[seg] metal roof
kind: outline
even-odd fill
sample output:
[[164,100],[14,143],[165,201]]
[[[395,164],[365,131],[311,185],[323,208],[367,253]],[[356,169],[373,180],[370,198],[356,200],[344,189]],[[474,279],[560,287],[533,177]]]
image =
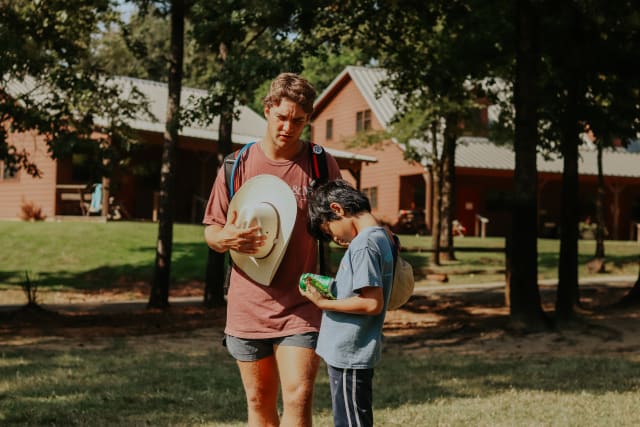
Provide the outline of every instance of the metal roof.
[[[127,96],[135,86],[148,100],[153,119],[140,116],[129,124],[135,129],[161,133],[164,132],[168,95],[168,85],[164,83],[134,78],[118,76],[112,80],[122,88],[123,96]],[[234,120],[232,131],[232,141],[236,143],[247,143],[263,137],[265,126],[265,121],[263,117],[246,106],[238,106],[240,113],[238,118]],[[215,116],[211,124],[204,126],[195,122],[189,126],[183,126],[180,131],[180,135],[218,141],[219,116]],[[183,87],[181,95],[181,108],[188,108],[196,100],[201,99],[207,96],[206,90]]]
[[[128,123],[133,129],[160,133],[164,133],[168,94],[168,85],[164,83],[128,77],[117,76],[110,79],[109,81],[120,88],[122,98],[128,98],[134,86],[147,98],[152,117],[148,117],[142,113]],[[236,143],[246,143],[263,137],[266,121],[262,116],[245,106],[239,106],[240,116],[233,122],[232,141]],[[33,78],[28,77],[21,81],[14,80],[7,83],[7,92],[17,99],[26,93],[35,99],[47,97],[47,89],[43,86],[39,86]],[[189,126],[184,126],[179,130],[180,135],[197,138],[218,141],[218,135],[219,117],[214,117],[211,124],[204,126],[198,123],[194,123]],[[206,97],[208,91],[183,87],[181,95],[181,107],[186,108],[196,100]],[[105,124],[97,117],[96,122],[100,124]]]
[[[456,150],[456,167],[502,170],[515,170],[515,155],[511,146],[499,146],[485,138],[475,138],[466,137],[460,138]],[[629,152],[625,149],[618,149],[608,148],[603,151],[603,171],[605,176],[634,177],[640,177],[640,153]],[[584,175],[597,175],[597,150],[579,149],[579,174]],[[539,153],[537,159],[537,168],[538,172],[563,173],[563,161],[561,157],[546,159]]]
[[345,78],[349,77],[354,83],[368,103],[376,117],[383,127],[387,128],[391,121],[397,110],[393,102],[393,99],[389,90],[380,86],[381,82],[388,77],[387,73],[384,69],[378,68],[358,66],[347,66],[329,85],[316,100],[315,105],[318,105],[328,101],[327,97],[333,93],[335,88],[343,82]]
[[351,159],[360,161],[365,162],[374,163],[379,162],[377,158],[373,156],[365,155],[347,151],[339,150],[333,148],[325,147],[325,150],[335,158],[347,159]]
[[[120,87],[122,98],[128,97],[134,87],[146,97],[149,103],[149,109],[153,117],[151,118],[141,113],[133,120],[128,123],[133,129],[160,133],[164,133],[168,94],[168,85],[164,83],[122,76],[118,76],[111,79],[114,84]],[[266,121],[264,117],[245,106],[239,106],[240,116],[233,122],[232,141],[238,144],[246,144],[263,138],[266,127]],[[206,126],[195,123],[190,126],[183,126],[179,133],[185,136],[216,141],[218,140],[219,117],[214,117],[213,122]],[[46,88],[37,85],[35,80],[29,77],[22,81],[12,80],[7,86],[7,91],[11,96],[18,97],[29,92],[37,98],[46,96]],[[206,90],[183,87],[181,95],[181,107],[186,108],[193,104],[195,100],[208,96]],[[377,158],[370,156],[339,150],[326,148],[328,152],[337,158],[348,159],[372,163],[377,162]]]

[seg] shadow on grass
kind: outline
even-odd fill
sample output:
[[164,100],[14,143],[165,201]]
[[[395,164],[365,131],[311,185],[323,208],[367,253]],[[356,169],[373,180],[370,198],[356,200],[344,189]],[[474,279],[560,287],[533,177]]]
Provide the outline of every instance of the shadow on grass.
[[[632,254],[628,255],[606,255],[606,263],[611,265],[618,269],[620,269],[627,265],[632,265],[638,262],[638,254]],[[540,269],[549,269],[556,268],[559,264],[559,253],[549,252],[539,253],[539,260],[538,265]],[[593,254],[580,254],[578,257],[578,265],[583,266],[593,259]]]
[[395,356],[388,353],[376,371],[376,384],[373,390],[384,390],[384,397],[376,400],[386,407],[391,407],[409,403],[420,403],[448,397],[469,398],[503,393],[512,390],[524,390],[569,393],[602,393],[609,392],[620,393],[636,391],[640,385],[640,363],[619,358],[594,356],[590,357],[560,356],[534,357],[525,359],[512,357],[492,360],[483,356],[435,355],[419,357]]
[[[133,289],[137,286],[149,284],[152,277],[155,252],[154,247],[142,246],[135,251],[150,254],[148,263],[127,264],[126,253],[122,258],[122,262],[116,265],[102,266],[81,271],[73,271],[65,270],[63,266],[56,266],[49,271],[29,272],[36,274],[38,287],[45,290],[68,289],[72,290],[89,291],[113,290],[114,288]],[[203,244],[194,244],[174,243],[172,257],[172,276],[178,284],[195,280],[204,282],[207,255],[206,248]],[[0,282],[19,287],[23,283],[25,276],[25,270],[16,269],[0,271]]]
[[118,426],[139,425],[198,425],[208,423],[240,421],[246,419],[245,401],[241,383],[230,358],[211,352],[212,343],[188,352],[172,352],[162,349],[142,350],[134,344],[115,339],[111,345],[100,349],[34,350],[25,355],[17,351],[3,351],[1,371],[2,378],[11,378],[0,399],[0,417],[5,425],[114,425]]
[[[224,308],[213,312],[191,306],[167,311],[142,311],[115,315],[97,314],[67,318],[59,314],[44,320],[48,328],[57,322],[64,322],[48,334],[36,333],[43,344],[30,346],[28,328],[8,332],[5,337],[23,337],[27,344],[1,347],[0,352],[0,378],[4,379],[0,399],[0,420],[7,425],[104,425],[117,426],[140,425],[244,425],[246,418],[244,394],[236,366],[219,343],[224,321]],[[503,292],[499,289],[430,295],[414,295],[403,311],[408,315],[404,324],[390,323],[389,332],[402,329],[403,334],[390,334],[385,342],[385,351],[374,378],[374,407],[379,410],[429,403],[444,399],[462,405],[470,399],[487,398],[509,393],[509,399],[530,400],[531,393],[574,394],[637,393],[640,388],[640,359],[628,355],[602,356],[596,354],[568,355],[551,353],[528,355],[465,354],[452,348],[460,343],[503,328],[506,321]],[[324,421],[330,422],[331,403],[326,370],[321,366],[315,388],[314,411]],[[611,294],[596,286],[581,290],[587,304],[596,305]],[[554,290],[547,289],[542,292],[543,304],[553,302]],[[440,348],[440,352],[416,351],[421,349]],[[209,321],[191,329],[185,325]],[[420,316],[430,316],[431,322],[422,321]]]
[[[0,373],[5,385],[0,397],[0,415],[5,425],[152,425],[195,425],[223,423],[243,424],[246,419],[245,401],[240,378],[234,363],[217,344],[205,341],[188,348],[173,349],[167,342],[143,343],[117,338],[98,348],[76,346],[56,349],[3,350],[0,366]],[[492,360],[485,357],[457,355],[404,355],[394,352],[385,354],[374,379],[374,405],[377,410],[412,404],[430,403],[438,399],[464,399],[491,396],[509,392],[610,393],[637,392],[640,385],[640,364],[623,359],[592,356],[579,357],[507,358]],[[331,405],[326,373],[322,367],[316,383],[314,413],[330,414]]]

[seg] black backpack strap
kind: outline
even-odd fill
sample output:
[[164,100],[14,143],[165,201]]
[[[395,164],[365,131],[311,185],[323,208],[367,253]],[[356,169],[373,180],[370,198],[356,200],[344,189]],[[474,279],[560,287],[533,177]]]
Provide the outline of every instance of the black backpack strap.
[[[256,142],[254,141],[245,145],[240,149],[228,154],[224,158],[223,164],[225,177],[225,185],[227,188],[229,196],[229,200],[231,200],[240,186],[240,176],[235,173],[243,154]],[[224,294],[227,295],[230,284],[230,279],[233,262],[231,257],[227,255],[228,261],[228,267],[226,268],[224,286]]]
[[[318,186],[328,181],[328,171],[326,157],[326,152],[322,146],[309,142],[310,148],[310,156],[312,180],[309,185],[309,194]],[[329,245],[319,239],[318,243],[318,247],[320,274],[325,275],[327,274],[327,260],[325,256],[325,245]]]
[[229,196],[230,194],[230,188],[229,184],[231,181],[231,177],[236,158],[238,154],[239,150],[234,151],[234,152],[227,154],[224,158],[223,164],[225,176],[225,186],[227,189]]
[[312,174],[313,178],[310,184],[310,188],[312,189],[321,184],[327,182],[328,178],[328,170],[327,166],[326,153],[325,149],[321,146],[317,144],[310,142],[310,154],[311,158]]

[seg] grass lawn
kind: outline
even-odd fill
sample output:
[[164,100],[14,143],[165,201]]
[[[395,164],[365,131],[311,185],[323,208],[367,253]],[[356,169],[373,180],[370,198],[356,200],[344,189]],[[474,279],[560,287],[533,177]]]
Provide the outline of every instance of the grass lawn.
[[[429,272],[446,273],[451,284],[483,283],[505,281],[505,258],[504,251],[505,239],[497,237],[482,238],[472,237],[456,238],[454,244],[457,249],[455,261],[443,261],[441,266],[430,266],[431,236],[401,235],[401,243],[404,249],[402,256],[406,259],[417,269]],[[586,265],[588,261],[592,259],[595,252],[595,240],[580,240],[578,244],[579,250],[579,278],[598,277],[605,279],[614,276],[634,276],[638,274],[638,262],[640,258],[640,243],[633,241],[605,241],[607,273],[597,274],[588,272]],[[538,239],[538,279],[557,279],[558,269],[560,241],[551,239]],[[336,266],[342,253],[339,247],[333,246],[332,261]]]
[[[501,328],[506,315],[502,292],[479,290],[471,302],[471,292],[415,295],[406,308],[387,315],[385,350],[374,379],[374,414],[377,426],[640,426],[640,327],[636,310],[610,314],[597,312],[576,330],[513,336]],[[221,345],[222,322],[207,324],[214,314],[199,307],[203,327],[176,329],[165,312],[142,311],[146,317],[135,318],[135,313],[122,313],[123,327],[117,317],[95,318],[95,325],[82,313],[67,315],[59,330],[46,317],[36,328],[7,312],[0,323],[0,426],[245,426],[246,410],[241,381],[234,362]],[[0,222],[0,298],[5,290],[19,288],[26,270],[44,291],[98,291],[140,283],[147,285],[152,273],[157,224],[128,222],[94,223],[36,223]],[[175,225],[172,271],[174,284],[203,280],[207,252],[200,225]],[[459,260],[440,267],[450,275],[451,282],[503,280],[503,256],[500,252],[458,251]],[[606,242],[609,274],[637,275],[638,242]],[[313,414],[315,426],[332,426],[328,378],[322,366],[316,382]],[[558,241],[539,240],[540,277],[556,277]],[[429,237],[401,236],[404,247],[420,248],[404,254],[419,268],[428,266]],[[456,239],[458,247],[503,247],[503,239]],[[589,259],[594,250],[593,242],[580,241],[581,263]],[[612,299],[609,289],[593,290],[588,300],[598,296]],[[104,332],[110,328],[126,333],[120,334]],[[215,314],[224,320],[224,307]],[[580,276],[588,274],[581,266]],[[133,325],[145,327],[125,329]]]
[[[234,364],[219,344],[216,335],[188,335],[136,337],[80,341],[42,340],[40,345],[6,346],[0,349],[0,424],[4,426],[54,425],[67,426],[244,426],[246,421],[246,411],[241,382]],[[587,354],[580,356],[547,355],[529,358],[507,357],[490,358],[477,355],[402,352],[399,348],[390,348],[385,353],[374,379],[374,414],[377,426],[636,426],[640,421],[640,356],[632,353],[610,356]],[[327,375],[322,365],[316,384],[314,403],[314,426],[331,426],[331,407]]]
[[[36,279],[41,291],[90,290],[108,289],[115,286],[136,283],[148,284],[151,280],[158,226],[152,223],[134,222],[87,223],[81,222],[0,222],[0,290],[18,287],[25,280],[25,272]],[[448,274],[450,283],[491,282],[504,280],[504,254],[500,251],[504,246],[504,238],[455,238],[458,261],[450,261],[437,268],[429,267],[431,236],[402,235],[402,246],[413,251],[403,253],[417,271],[431,270]],[[196,225],[175,224],[172,262],[172,281],[177,284],[203,280],[205,269],[207,249],[203,239],[202,226]],[[607,274],[597,276],[605,278],[614,275],[636,275],[640,244],[632,241],[607,241],[605,245],[607,254]],[[539,259],[539,278],[544,279],[557,277],[559,241],[542,239],[538,243]],[[596,276],[587,272],[585,265],[595,251],[595,241],[579,241],[580,277]],[[465,251],[464,248],[495,248],[496,252]],[[336,263],[341,255],[341,250],[334,246],[331,257]]]
[[[0,276],[0,288],[14,287],[24,281],[25,272],[36,278],[41,290],[94,290],[111,287],[121,281],[132,283],[140,281],[148,283],[151,279],[155,257],[155,247],[158,230],[157,224],[133,222],[86,223],[80,222],[0,222],[0,257],[3,261]],[[203,228],[196,225],[178,225],[174,225],[174,235],[172,259],[172,277],[175,283],[182,283],[194,280],[203,280],[205,269],[207,248],[203,236]]]

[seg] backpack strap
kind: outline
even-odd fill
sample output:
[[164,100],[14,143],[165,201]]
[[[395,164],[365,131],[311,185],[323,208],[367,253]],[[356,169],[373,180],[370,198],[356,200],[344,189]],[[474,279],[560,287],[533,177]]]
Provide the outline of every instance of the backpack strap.
[[311,158],[312,174],[313,178],[310,184],[310,188],[313,189],[319,185],[325,183],[328,179],[328,170],[326,156],[326,151],[322,146],[309,142],[311,148],[310,153]]
[[252,141],[244,146],[240,149],[233,152],[225,156],[223,165],[225,169],[225,182],[229,191],[229,199],[231,200],[238,189],[240,185],[239,173],[237,176],[236,174],[237,166],[244,152],[248,150],[256,141]]
[[[231,153],[227,154],[224,158],[223,164],[225,177],[225,184],[228,190],[229,200],[234,196],[240,185],[239,174],[236,176],[236,170],[239,162],[242,156],[255,142],[254,140],[241,148]],[[225,279],[223,287],[225,296],[229,291],[231,271],[233,266],[233,259],[228,255],[228,265],[225,272]]]
[[[236,173],[238,165],[243,155],[256,141],[252,141],[241,148],[225,156],[223,165],[225,169],[225,182],[229,191],[229,197],[232,198],[240,186],[240,176]],[[328,170],[325,150],[322,146],[310,142],[310,150],[312,179],[310,186],[312,189],[321,184],[326,182],[328,178]]]
[[395,271],[395,267],[400,250],[400,242],[398,236],[392,232],[391,232],[389,228],[385,226],[384,228],[391,243],[392,248],[393,252],[394,263],[394,273]]

